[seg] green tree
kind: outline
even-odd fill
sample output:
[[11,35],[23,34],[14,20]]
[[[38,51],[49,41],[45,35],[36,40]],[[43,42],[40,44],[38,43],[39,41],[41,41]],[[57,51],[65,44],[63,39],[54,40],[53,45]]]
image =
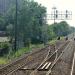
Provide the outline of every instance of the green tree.
[[[43,29],[43,27],[47,26],[46,23],[46,21],[42,19],[45,17],[46,17],[46,8],[40,5],[36,2],[27,0],[22,0],[21,4],[22,2],[21,6],[19,3],[18,7],[18,11],[17,9],[18,14],[16,15],[18,15],[17,18],[17,24],[18,22],[17,29],[17,40],[20,47],[21,43],[21,41],[24,46],[29,46],[31,42],[34,43],[44,42],[42,39],[45,35],[47,33],[42,33],[45,32],[47,29],[45,31],[41,29]],[[13,28],[14,31],[15,28],[15,5],[9,9],[7,13],[7,17],[8,19],[7,20],[8,24],[12,24]],[[14,33],[13,34],[14,36]],[[42,36],[43,34],[43,37]]]

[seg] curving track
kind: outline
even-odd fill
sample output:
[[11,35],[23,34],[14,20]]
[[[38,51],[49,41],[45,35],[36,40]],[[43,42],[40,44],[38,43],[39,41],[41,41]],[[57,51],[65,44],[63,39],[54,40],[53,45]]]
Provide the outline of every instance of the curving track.
[[[71,40],[70,44],[68,44],[68,46],[64,49],[64,53],[63,54],[57,62],[55,66],[53,68],[51,72],[51,75],[75,75],[75,74],[73,74],[75,70],[74,66],[75,68],[75,54],[74,56],[75,46],[74,41]],[[48,73],[47,75],[49,75]],[[49,72],[50,74],[50,71]]]
[[[16,75],[12,73],[16,72],[18,70],[22,69],[23,67],[28,65],[31,64],[30,66],[34,63],[36,63],[36,67],[33,69],[31,70],[33,71],[27,71],[31,74],[28,74],[29,75],[49,75],[51,72],[53,68],[58,61],[62,56],[67,48],[70,47],[71,47],[71,45],[70,41],[67,41],[65,42],[57,49],[52,53],[51,52],[51,48],[52,47],[48,46],[47,47],[40,50],[34,52],[23,57],[22,57],[14,62],[10,63],[7,65],[1,68],[0,69],[0,75],[13,75],[11,74]],[[26,69],[25,67],[24,72]],[[27,69],[29,70],[28,67]],[[26,75],[28,75],[26,74],[24,74]]]
[[72,47],[72,44],[71,46],[72,43],[69,43],[62,51],[59,55],[58,57],[53,63],[51,67],[47,73],[46,74],[46,75],[50,75],[52,70],[52,69],[58,61],[62,56],[66,50],[67,49],[70,47]]
[[[48,52],[48,54],[44,60],[38,68],[32,72],[31,73],[30,75],[40,75],[39,72],[40,69],[42,72],[43,73],[43,71],[47,70],[46,75],[49,75],[51,72],[51,70],[56,63],[62,55],[64,53],[63,49],[64,51],[65,47],[69,44],[69,41],[68,41],[65,43],[59,48],[51,55],[50,56]],[[43,75],[45,74],[41,74]]]
[[[10,63],[7,65],[1,68],[0,69],[0,75],[9,75],[21,68],[26,65],[34,61],[36,61],[40,59],[37,57],[41,56],[40,57],[46,56],[46,54],[47,54],[49,50],[49,46],[47,46],[47,47],[35,52],[28,55],[19,59],[20,60],[16,60],[15,62]],[[33,59],[38,58],[35,60]]]

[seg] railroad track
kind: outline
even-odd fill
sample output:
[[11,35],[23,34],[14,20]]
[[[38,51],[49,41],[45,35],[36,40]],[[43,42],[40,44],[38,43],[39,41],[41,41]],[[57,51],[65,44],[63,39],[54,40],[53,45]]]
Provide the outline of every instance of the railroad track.
[[[38,58],[38,56],[42,56],[41,57],[46,55],[48,53],[48,49],[50,52],[49,47],[48,45],[47,47],[33,53],[31,53],[28,55],[24,57],[22,57],[19,59],[13,62],[12,62],[1,68],[0,69],[0,75],[10,75],[14,72],[26,65],[33,61],[35,58]],[[35,61],[36,61],[36,60],[35,59]]]
[[74,47],[73,48],[74,52],[72,64],[71,71],[70,75],[75,75],[75,43],[74,41],[74,45],[73,43]]
[[46,75],[50,75],[52,70],[52,69],[58,61],[62,56],[66,49],[69,49],[67,48],[71,46],[72,47],[73,47],[72,44],[73,43],[69,43],[64,49],[62,52],[61,54],[60,52],[60,55],[58,57],[53,63],[50,68],[46,74]]
[[[75,64],[74,66],[75,62],[75,55],[73,55],[75,50],[73,49],[75,49],[75,45],[72,39],[71,41],[66,47],[63,51],[61,55],[60,54],[59,58],[57,58],[53,65],[48,71],[46,74],[43,75],[75,75]],[[72,59],[73,59],[73,63],[72,63]],[[72,65],[72,69],[71,66],[71,64]],[[70,72],[71,72],[71,73],[70,74]]]
[[47,74],[45,75],[49,75],[51,72],[51,70],[56,63],[62,55],[64,52],[65,51],[63,51],[66,46],[68,45],[69,41],[66,42],[66,43],[61,46],[61,47],[56,50],[55,51],[51,56],[49,53],[48,53],[46,57],[42,63],[41,63],[39,67],[32,72],[31,73],[30,75],[36,75],[34,74],[38,72],[36,71],[47,71]]
[[[40,67],[42,64],[46,64],[46,61],[48,61],[48,63],[47,64],[49,64],[49,65],[46,66],[46,68],[48,68],[50,64],[49,62],[52,61],[54,62],[54,60],[56,60],[57,57],[57,53],[58,53],[58,56],[61,53],[61,49],[63,49],[64,46],[66,46],[70,42],[68,41],[59,48],[54,53],[50,55],[50,46],[47,46],[46,48],[44,48],[38,51],[36,51],[37,52],[31,53],[29,55],[26,55],[26,56],[22,57],[19,59],[13,62],[9,63],[9,64],[1,68],[0,68],[0,75],[10,75],[18,70],[31,63],[33,63],[34,60],[34,58],[37,63],[36,58],[39,58],[39,55],[40,57],[46,56],[46,58],[44,60],[41,64],[37,69],[40,70],[39,68],[40,68]],[[51,59],[49,59],[53,57],[54,60]],[[37,60],[40,60],[40,59],[37,59]],[[60,50],[60,51],[59,51]],[[47,55],[47,56],[46,55]],[[47,70],[47,69],[46,70]]]

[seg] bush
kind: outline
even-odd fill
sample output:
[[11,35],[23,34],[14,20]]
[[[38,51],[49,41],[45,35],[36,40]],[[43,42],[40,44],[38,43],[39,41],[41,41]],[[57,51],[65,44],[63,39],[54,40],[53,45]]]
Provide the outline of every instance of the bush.
[[3,43],[0,43],[0,56],[4,56],[3,55],[8,53],[9,51],[9,43],[5,43],[7,42]]

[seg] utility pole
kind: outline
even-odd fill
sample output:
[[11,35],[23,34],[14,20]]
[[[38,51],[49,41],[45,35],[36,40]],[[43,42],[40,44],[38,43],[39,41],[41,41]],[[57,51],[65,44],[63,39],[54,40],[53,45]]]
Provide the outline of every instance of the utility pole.
[[74,33],[74,27],[73,30],[73,37],[74,39],[74,35],[75,31]]
[[54,23],[55,25],[56,15],[56,7],[54,7],[52,8],[54,13],[53,12],[54,18]]
[[14,48],[15,52],[17,49],[17,0],[15,2],[15,9],[16,7],[15,11],[16,9],[15,16],[15,37]]

